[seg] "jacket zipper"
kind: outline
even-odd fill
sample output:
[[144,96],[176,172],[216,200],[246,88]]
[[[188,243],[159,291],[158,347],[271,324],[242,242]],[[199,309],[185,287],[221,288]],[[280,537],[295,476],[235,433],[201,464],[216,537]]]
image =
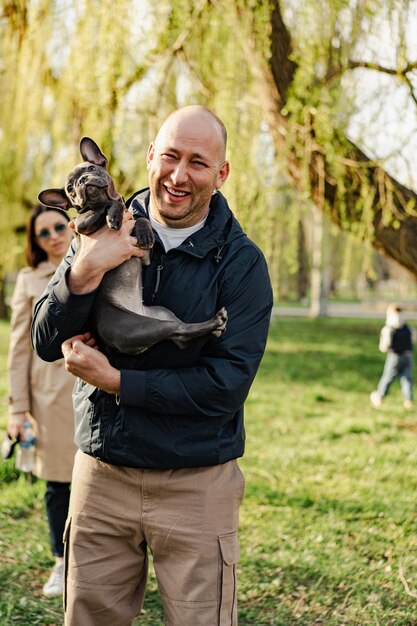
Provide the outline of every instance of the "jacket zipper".
[[[156,279],[154,291],[151,297],[151,302],[153,303],[157,295],[159,289],[161,277],[161,273],[165,267],[163,263],[166,255],[162,254],[157,267],[156,268]],[[191,257],[202,259],[203,255],[193,252],[190,248],[195,248],[191,240],[187,242],[190,247],[186,251]],[[218,257],[221,250],[224,246],[220,247],[217,255],[216,256],[216,261],[218,264]]]
[[156,269],[157,274],[156,275],[156,282],[154,291],[152,295],[151,301],[154,302],[156,296],[158,292],[160,283],[161,273],[164,268],[163,263],[164,259],[164,255],[162,255],[160,259],[160,263],[158,265]]

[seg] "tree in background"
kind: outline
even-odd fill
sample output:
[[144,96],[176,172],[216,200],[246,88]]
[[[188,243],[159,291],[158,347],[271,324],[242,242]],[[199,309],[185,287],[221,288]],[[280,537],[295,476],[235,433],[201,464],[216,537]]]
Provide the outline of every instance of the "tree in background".
[[[33,203],[42,186],[61,185],[67,171],[79,160],[78,145],[81,135],[92,135],[110,158],[110,168],[124,196],[146,183],[145,153],[162,119],[175,107],[196,101],[214,107],[230,129],[229,154],[233,167],[226,194],[248,234],[263,247],[268,258],[276,293],[303,292],[301,273],[306,271],[299,245],[311,235],[300,236],[301,228],[311,229],[311,214],[320,225],[316,206],[339,226],[368,241],[417,274],[415,193],[390,175],[375,158],[367,158],[366,136],[358,147],[349,139],[349,131],[359,103],[354,78],[358,72],[380,73],[405,90],[410,101],[416,105],[414,87],[416,64],[411,57],[410,44],[405,35],[407,21],[416,20],[416,0],[373,0],[353,2],[342,0],[271,1],[267,0],[160,0],[157,5],[143,0],[23,0],[18,3],[4,0],[0,24],[0,82],[3,104],[0,114],[0,274],[19,262],[20,249],[10,235],[25,221],[25,208]],[[396,53],[396,65],[388,66],[378,61],[377,50],[372,58],[360,56],[382,24],[392,29],[392,48]],[[344,273],[357,272],[358,260],[369,253],[356,245]],[[328,258],[318,239],[314,266],[323,274],[322,260]],[[323,242],[333,239],[326,228]]]
[[[417,60],[412,58],[412,39],[405,36],[410,20],[416,19],[416,3],[412,1],[370,2],[347,2],[328,0],[300,3],[282,3],[272,0],[269,16],[270,38],[267,52],[261,50],[263,38],[249,20],[244,32],[248,32],[251,68],[258,74],[264,112],[278,152],[286,155],[288,174],[295,186],[341,226],[368,240],[417,275],[417,252],[416,243],[417,227],[416,194],[389,174],[375,158],[369,158],[364,151],[350,140],[347,133],[355,104],[355,94],[345,89],[352,86],[352,72],[366,70],[371,76],[378,72],[407,87],[409,100],[416,107]],[[379,37],[384,26],[389,28],[394,40],[391,46],[396,58],[396,66],[388,67],[378,62],[377,54],[385,53],[381,44],[373,51],[372,60],[360,57],[365,43],[371,36]],[[236,11],[247,23],[249,2],[236,2]],[[281,4],[286,8],[289,22],[296,33],[293,39],[283,19]],[[413,109],[414,134],[417,124],[417,110]]]

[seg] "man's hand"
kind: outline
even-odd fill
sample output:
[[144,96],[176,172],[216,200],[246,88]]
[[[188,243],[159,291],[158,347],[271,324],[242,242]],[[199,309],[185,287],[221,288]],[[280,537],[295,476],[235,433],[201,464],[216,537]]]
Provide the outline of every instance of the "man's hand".
[[[112,230],[106,225],[94,233],[87,236],[79,235],[79,246],[68,276],[68,287],[73,294],[81,294],[90,292],[98,287],[106,271],[116,267],[133,256],[141,257],[145,254],[144,250],[138,247],[136,238],[130,234],[134,225],[134,219],[130,211],[125,211],[121,230]],[[69,226],[74,232],[74,222],[70,221]]]
[[98,350],[94,339],[89,332],[84,334],[75,336],[62,343],[62,351],[65,361],[66,370],[86,382],[111,394],[118,394],[120,391],[120,371],[111,366],[106,356]]

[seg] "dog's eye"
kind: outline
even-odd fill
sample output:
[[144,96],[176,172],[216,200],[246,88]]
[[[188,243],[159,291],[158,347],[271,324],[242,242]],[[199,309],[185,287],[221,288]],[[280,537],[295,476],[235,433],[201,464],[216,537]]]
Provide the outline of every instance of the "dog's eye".
[[95,171],[95,166],[93,165],[91,165],[88,167],[88,171]]
[[73,190],[73,186],[72,184],[68,184],[66,189],[67,191],[67,193],[71,193]]

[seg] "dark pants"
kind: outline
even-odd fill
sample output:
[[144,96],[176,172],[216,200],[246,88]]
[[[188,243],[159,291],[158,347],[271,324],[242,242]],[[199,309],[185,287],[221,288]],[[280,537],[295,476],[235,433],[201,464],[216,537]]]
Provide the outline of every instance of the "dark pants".
[[63,536],[65,524],[68,513],[70,493],[70,482],[59,482],[47,481],[46,486],[45,501],[50,534],[51,543],[53,555],[59,557],[63,557],[64,551],[63,540]]
[[400,379],[401,390],[404,400],[408,401],[412,401],[413,397],[413,357],[411,351],[407,351],[400,354],[389,351],[387,354],[383,373],[377,387],[377,393],[382,399],[386,396],[392,383],[396,377]]

